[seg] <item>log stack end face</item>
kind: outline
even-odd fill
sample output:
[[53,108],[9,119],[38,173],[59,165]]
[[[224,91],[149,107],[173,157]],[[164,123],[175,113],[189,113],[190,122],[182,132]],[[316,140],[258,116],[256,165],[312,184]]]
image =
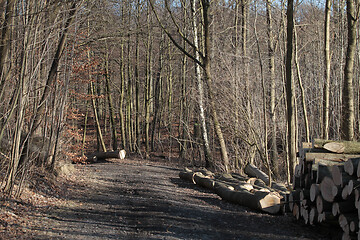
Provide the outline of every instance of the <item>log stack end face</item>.
[[[293,215],[297,218],[301,217],[305,223],[313,225],[319,223],[325,223],[330,226],[336,225],[342,229],[343,233],[343,239],[354,239],[355,235],[360,240],[359,222],[360,208],[360,178],[360,148],[360,142],[340,142],[325,140],[315,140],[313,145],[317,149],[307,149],[299,160],[299,165],[297,169],[301,169],[301,173],[296,176],[300,180],[305,179],[310,180],[310,184],[304,184],[300,182],[292,192],[289,201],[289,206],[292,206]],[[299,200],[296,198],[299,191],[310,194],[302,194]]]

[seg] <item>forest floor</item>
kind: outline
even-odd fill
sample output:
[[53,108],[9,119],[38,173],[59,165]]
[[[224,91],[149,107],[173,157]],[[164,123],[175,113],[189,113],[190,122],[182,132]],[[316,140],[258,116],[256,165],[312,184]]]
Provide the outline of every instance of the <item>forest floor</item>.
[[0,239],[153,239],[282,239],[286,240],[295,239],[338,239],[325,228],[307,226],[289,216],[265,214],[223,201],[215,194],[210,191],[185,182],[178,177],[179,169],[172,167],[167,161],[145,161],[138,158],[131,157],[124,160],[117,160],[87,165],[76,165],[74,171],[64,178],[58,179],[56,184],[62,186],[51,194],[46,194],[39,192],[24,192],[22,201],[14,201],[2,206],[0,213]]

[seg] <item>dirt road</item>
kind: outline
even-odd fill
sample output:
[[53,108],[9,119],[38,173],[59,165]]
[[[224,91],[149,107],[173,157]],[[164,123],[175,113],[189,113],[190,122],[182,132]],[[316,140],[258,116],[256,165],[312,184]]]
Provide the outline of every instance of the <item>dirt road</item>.
[[134,159],[129,159],[76,167],[76,173],[78,179],[82,179],[82,183],[76,185],[68,191],[68,198],[63,205],[44,213],[42,217],[38,217],[36,226],[33,230],[33,239],[179,239],[310,239],[331,239],[331,237],[320,233],[315,228],[302,225],[291,217],[281,216],[273,216],[253,211],[247,208],[231,204],[221,200],[218,196],[204,189],[199,188],[177,178],[180,170],[150,162],[144,163]]

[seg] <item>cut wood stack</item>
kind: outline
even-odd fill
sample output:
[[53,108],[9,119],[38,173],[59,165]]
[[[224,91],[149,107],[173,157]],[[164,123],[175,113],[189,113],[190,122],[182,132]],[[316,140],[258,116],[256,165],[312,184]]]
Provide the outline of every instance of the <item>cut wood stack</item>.
[[204,169],[192,170],[185,168],[185,170],[179,173],[180,178],[191,182],[195,184],[212,190],[223,199],[228,201],[234,203],[271,214],[278,214],[286,205],[284,202],[289,193],[284,184],[272,183],[270,188],[269,185],[269,177],[263,172],[256,167],[250,164],[248,164],[245,169],[245,173],[249,176],[245,176],[235,173],[229,174],[215,175],[209,171]]
[[328,141],[316,139],[313,144],[304,143],[299,153],[299,163],[296,167],[293,179],[293,190],[289,197],[289,208],[297,219],[304,219],[306,224],[326,223],[338,225],[343,231],[343,239],[360,239],[359,225],[360,205],[360,142],[338,141]]

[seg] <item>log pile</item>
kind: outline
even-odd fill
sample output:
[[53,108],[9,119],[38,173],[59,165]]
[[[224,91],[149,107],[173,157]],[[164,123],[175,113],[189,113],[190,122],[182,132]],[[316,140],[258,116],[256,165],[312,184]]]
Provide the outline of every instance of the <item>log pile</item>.
[[284,184],[272,183],[270,188],[269,185],[269,177],[263,172],[251,164],[248,164],[245,169],[245,173],[249,176],[244,176],[236,173],[216,175],[205,169],[191,170],[186,168],[178,174],[180,178],[191,182],[202,187],[212,190],[224,200],[237,204],[248,207],[252,209],[259,210],[271,214],[277,214],[281,212],[286,205],[285,200],[289,193]]
[[342,239],[360,239],[359,225],[360,207],[360,143],[356,142],[339,142],[333,141],[315,140],[313,144],[303,143],[303,147],[299,152],[299,164],[296,166],[293,178],[293,190],[289,197],[289,208],[293,215],[298,219],[303,219],[306,224],[312,224],[324,223],[339,226],[343,231]]

